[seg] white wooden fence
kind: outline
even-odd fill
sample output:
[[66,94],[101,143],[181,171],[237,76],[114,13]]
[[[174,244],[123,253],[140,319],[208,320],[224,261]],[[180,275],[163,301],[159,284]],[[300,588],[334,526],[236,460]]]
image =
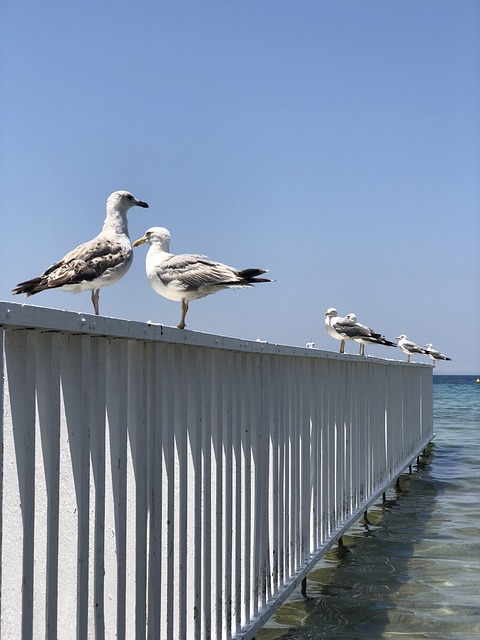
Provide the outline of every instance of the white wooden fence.
[[415,458],[432,438],[432,368],[427,366],[232,339],[152,325],[0,302],[0,330],[4,356],[0,360],[4,381],[2,398],[3,444],[1,498],[1,639],[57,638],[140,639],[250,638],[297,584],[338,534]]

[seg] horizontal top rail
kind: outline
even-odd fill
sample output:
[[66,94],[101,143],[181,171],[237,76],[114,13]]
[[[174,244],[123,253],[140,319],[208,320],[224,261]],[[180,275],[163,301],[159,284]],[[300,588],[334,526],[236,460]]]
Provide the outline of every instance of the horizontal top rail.
[[156,638],[204,640],[250,639],[335,539],[433,438],[432,365],[239,339],[138,322],[0,301],[0,510],[1,636],[12,638],[56,637],[59,628],[63,638]]
[[[377,362],[391,365],[402,366],[406,364],[405,360],[397,360],[368,355],[360,356],[353,354],[342,354],[331,351],[223,336],[176,328],[148,321],[142,322],[48,308],[33,305],[0,301],[0,326],[11,328],[30,329],[117,338],[198,346],[244,352],[273,354],[361,362]],[[430,363],[409,363],[409,367],[420,367],[433,368]]]

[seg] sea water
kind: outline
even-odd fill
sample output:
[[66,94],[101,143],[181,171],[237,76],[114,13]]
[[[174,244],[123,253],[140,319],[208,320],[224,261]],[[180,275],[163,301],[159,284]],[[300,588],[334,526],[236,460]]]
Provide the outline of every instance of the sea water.
[[306,600],[297,592],[285,603],[257,636],[257,640],[346,638],[350,640],[390,638],[405,640],[432,638],[463,640],[480,640],[480,385],[474,376],[434,376],[433,383],[435,440],[412,474],[402,475],[398,487],[387,490],[385,504],[381,501],[368,511],[368,522],[359,521],[343,538],[346,548],[332,548],[308,576]]

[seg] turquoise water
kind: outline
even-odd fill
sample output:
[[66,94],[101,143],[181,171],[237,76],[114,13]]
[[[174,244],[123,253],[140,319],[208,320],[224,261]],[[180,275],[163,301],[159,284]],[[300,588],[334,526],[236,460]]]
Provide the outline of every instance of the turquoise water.
[[386,504],[379,503],[368,512],[369,523],[359,522],[344,536],[346,550],[332,549],[309,575],[306,600],[296,592],[257,636],[257,640],[348,638],[352,640],[390,638],[405,640],[432,638],[467,640],[480,639],[480,384],[475,383],[476,376],[434,376],[434,443],[413,473],[401,477],[398,490],[388,490]]

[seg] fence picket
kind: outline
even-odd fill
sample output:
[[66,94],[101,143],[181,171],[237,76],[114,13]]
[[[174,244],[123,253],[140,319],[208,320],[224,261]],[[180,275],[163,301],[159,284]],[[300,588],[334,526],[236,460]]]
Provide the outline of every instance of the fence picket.
[[60,637],[67,640],[79,637],[162,640],[251,638],[335,539],[420,453],[432,437],[432,366],[237,340],[169,328],[0,302],[2,430],[0,541],[2,591],[1,632],[3,638]]

